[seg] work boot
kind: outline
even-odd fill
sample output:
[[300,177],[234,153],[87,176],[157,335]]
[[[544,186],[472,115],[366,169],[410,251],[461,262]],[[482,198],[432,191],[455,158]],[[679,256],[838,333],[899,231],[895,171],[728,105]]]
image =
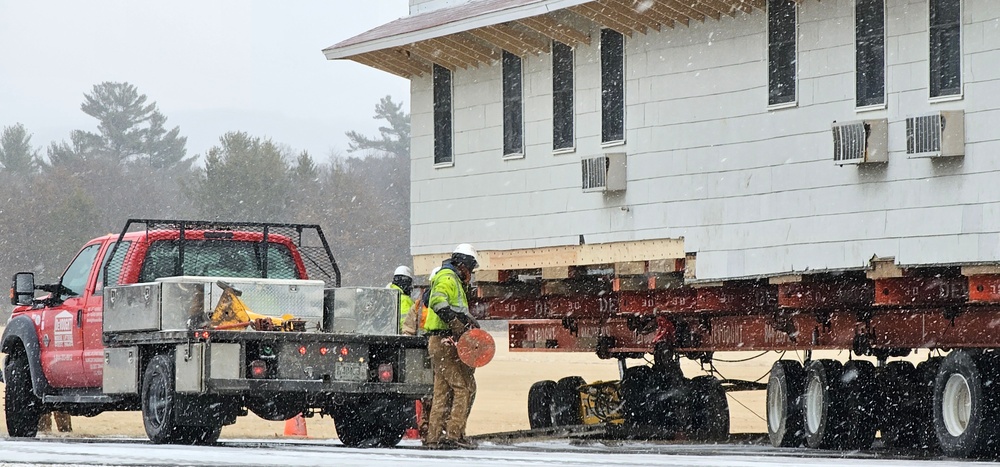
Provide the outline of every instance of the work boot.
[[444,439],[439,442],[431,442],[424,445],[425,448],[431,450],[454,450],[461,449],[456,442],[456,441],[448,439]]
[[463,449],[472,450],[477,449],[478,445],[476,442],[463,437],[459,439],[455,440],[447,440],[455,444],[458,448]]

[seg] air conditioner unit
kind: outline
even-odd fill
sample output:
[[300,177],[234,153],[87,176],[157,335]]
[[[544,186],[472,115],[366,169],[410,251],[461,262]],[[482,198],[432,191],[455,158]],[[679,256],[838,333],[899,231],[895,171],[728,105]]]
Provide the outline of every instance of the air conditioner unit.
[[964,113],[964,110],[942,111],[926,115],[906,118],[906,152],[911,158],[922,157],[946,157],[963,156],[965,151],[965,136]]
[[834,154],[833,159],[835,164],[839,165],[888,162],[888,119],[874,119],[869,120],[833,123],[832,128]]
[[626,153],[613,153],[584,159],[581,161],[582,171],[582,188],[584,192],[603,192],[624,191],[626,187]]

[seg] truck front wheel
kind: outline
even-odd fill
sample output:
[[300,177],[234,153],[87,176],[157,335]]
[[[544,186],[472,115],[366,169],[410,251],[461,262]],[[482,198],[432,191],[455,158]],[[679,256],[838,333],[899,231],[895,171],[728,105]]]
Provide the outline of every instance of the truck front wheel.
[[29,366],[27,355],[22,350],[7,356],[6,363],[5,413],[8,432],[11,437],[26,437],[31,438],[37,435],[38,424],[42,411],[42,402],[33,392]]

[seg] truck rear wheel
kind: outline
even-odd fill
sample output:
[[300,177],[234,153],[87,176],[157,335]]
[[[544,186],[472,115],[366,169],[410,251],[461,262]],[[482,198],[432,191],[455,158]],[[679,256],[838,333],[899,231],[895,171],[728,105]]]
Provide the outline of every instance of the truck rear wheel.
[[141,411],[146,434],[152,442],[158,444],[178,444],[201,445],[216,443],[221,433],[222,421],[212,425],[197,425],[191,426],[178,424],[175,411],[176,399],[174,371],[174,363],[171,354],[161,354],[153,357],[149,362],[143,375],[141,394]]
[[801,401],[805,379],[805,373],[801,364],[793,360],[780,360],[773,363],[768,382],[766,400],[768,434],[772,445],[776,447],[796,447],[801,445],[803,441],[803,420]]
[[168,355],[161,354],[153,357],[147,365],[142,382],[141,401],[142,405],[141,410],[145,430],[150,440],[155,444],[175,443],[179,441],[179,427],[175,424],[174,415],[174,409],[175,387],[173,362]]
[[528,409],[529,425],[531,429],[548,428],[555,426],[552,414],[552,404],[553,394],[556,388],[556,381],[545,380],[534,383],[529,390],[527,403]]
[[556,384],[552,399],[552,404],[553,410],[552,417],[556,426],[566,426],[579,425],[583,423],[583,417],[581,403],[581,395],[579,388],[586,384],[584,378],[577,376],[571,376],[560,379]]
[[42,411],[42,402],[33,392],[32,383],[27,355],[19,349],[6,358],[5,374],[7,378],[5,389],[5,411],[6,423],[9,436],[33,438],[37,435],[38,424]]
[[406,405],[414,402],[392,399],[377,399],[367,403],[343,404],[335,407],[332,412],[338,437],[343,444],[350,447],[393,447],[399,443],[409,425],[409,413],[406,409]]

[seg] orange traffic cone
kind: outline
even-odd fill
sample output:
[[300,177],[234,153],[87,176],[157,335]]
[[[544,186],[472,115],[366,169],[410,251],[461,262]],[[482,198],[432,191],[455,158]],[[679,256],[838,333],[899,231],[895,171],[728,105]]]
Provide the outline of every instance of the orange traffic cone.
[[285,421],[284,436],[299,437],[307,437],[306,421],[301,413]]
[[[404,439],[408,439],[410,440],[417,439],[421,439],[419,430],[416,426],[412,426],[406,430],[404,434]],[[422,404],[420,400],[415,400],[415,422],[418,426],[422,417]]]

